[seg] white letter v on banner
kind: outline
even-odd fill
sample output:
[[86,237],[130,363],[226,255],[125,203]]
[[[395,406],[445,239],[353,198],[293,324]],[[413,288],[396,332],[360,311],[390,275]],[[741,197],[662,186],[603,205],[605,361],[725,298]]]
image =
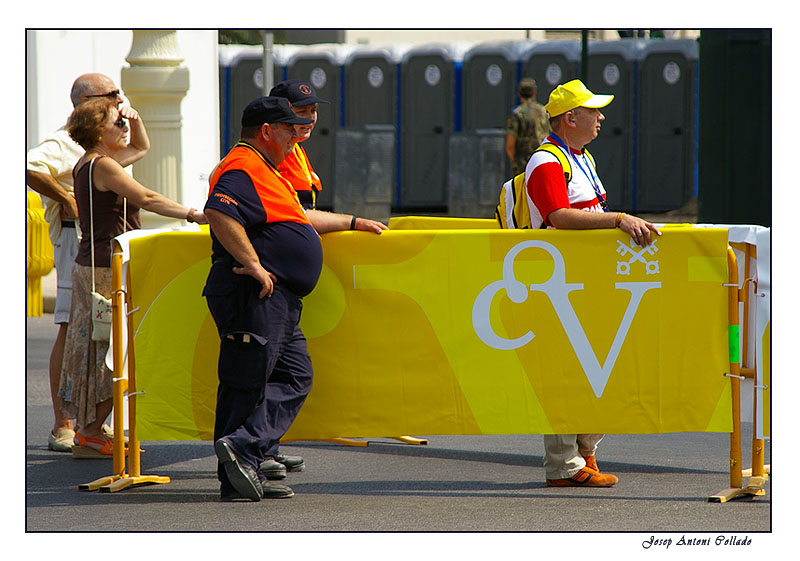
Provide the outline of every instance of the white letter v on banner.
[[645,292],[653,288],[660,288],[661,282],[621,282],[615,284],[615,288],[631,291],[631,298],[616,334],[608,355],[602,367],[601,367],[582,326],[568,299],[566,292],[547,293],[572,345],[578,359],[596,396],[601,397],[619,354],[639,305]]

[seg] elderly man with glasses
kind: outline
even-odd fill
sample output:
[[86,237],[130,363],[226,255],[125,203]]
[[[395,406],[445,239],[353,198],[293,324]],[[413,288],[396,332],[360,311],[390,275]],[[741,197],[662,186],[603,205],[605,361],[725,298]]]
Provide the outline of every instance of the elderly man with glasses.
[[[26,161],[26,184],[41,195],[46,206],[45,217],[49,226],[49,235],[53,245],[57,279],[57,295],[53,321],[60,326],[50,357],[49,368],[51,395],[55,418],[53,428],[48,437],[48,448],[55,451],[70,452],[73,446],[74,430],[72,419],[65,418],[62,412],[62,400],[57,394],[71,305],[71,269],[77,253],[79,234],[76,227],[77,207],[73,191],[72,171],[75,164],[85,151],[68,136],[64,125],[47,137],[37,146],[28,151]],[[73,83],[70,95],[73,108],[93,97],[107,97],[115,99],[118,105],[123,102],[119,89],[108,76],[96,72],[80,75]],[[121,116],[130,121],[130,139],[129,146],[114,156],[122,166],[127,166],[142,158],[149,151],[150,145],[144,125],[136,110],[128,106],[119,108]]]
[[[660,231],[655,225],[629,214],[611,211],[606,204],[606,191],[597,173],[593,159],[584,148],[598,136],[605,118],[600,109],[612,102],[614,96],[593,94],[580,80],[573,80],[554,89],[545,108],[550,118],[551,132],[529,160],[525,173],[527,200],[533,228],[582,229],[620,228],[642,247],[648,245]],[[594,456],[603,434],[544,435],[546,484],[551,487],[611,487],[619,481],[616,475],[601,473]],[[567,178],[562,160],[571,167],[571,179]],[[560,151],[563,157],[559,158],[556,151]]]

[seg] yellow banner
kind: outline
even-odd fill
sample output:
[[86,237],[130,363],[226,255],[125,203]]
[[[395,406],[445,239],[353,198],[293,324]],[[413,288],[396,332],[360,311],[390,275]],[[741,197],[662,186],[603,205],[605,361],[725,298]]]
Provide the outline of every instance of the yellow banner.
[[[285,439],[306,440],[348,437],[451,434],[642,433],[731,430],[731,402],[728,369],[726,230],[675,228],[666,230],[653,246],[640,249],[619,231],[390,230],[379,236],[360,232],[342,232],[323,235],[324,267],[317,288],[304,300],[302,324],[315,370],[314,388]],[[145,392],[137,401],[137,426],[142,440],[211,439],[213,427],[219,337],[201,294],[210,264],[210,240],[206,228],[200,233],[166,233],[130,241],[130,290],[134,309],[137,390]]]

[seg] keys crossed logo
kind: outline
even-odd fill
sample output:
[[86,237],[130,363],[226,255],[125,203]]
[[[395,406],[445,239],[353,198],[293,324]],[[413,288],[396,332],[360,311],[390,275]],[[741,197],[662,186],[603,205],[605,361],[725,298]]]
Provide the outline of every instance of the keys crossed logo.
[[[658,251],[656,244],[658,240],[653,240],[652,243],[642,248],[631,238],[629,246],[627,246],[621,241],[617,240],[618,247],[616,251],[624,258],[628,254],[632,255],[627,262],[623,261],[617,261],[617,275],[630,275],[630,269],[632,264],[637,261],[645,264],[646,275],[656,274],[660,273],[659,264],[658,260],[649,261],[643,256],[644,252],[652,256]],[[634,248],[640,248],[637,252]]]
[[[529,291],[543,292],[547,295],[566,333],[578,360],[596,396],[601,397],[617,359],[641,300],[648,290],[661,287],[661,282],[616,282],[614,288],[631,292],[631,297],[608,354],[602,366],[594,352],[581,323],[569,300],[569,293],[576,290],[583,290],[583,283],[567,283],[563,256],[556,247],[549,243],[537,240],[530,240],[519,243],[510,249],[503,260],[502,279],[489,284],[479,293],[474,303],[472,313],[473,329],[484,344],[499,350],[513,350],[530,343],[536,336],[531,330],[517,338],[509,339],[499,336],[491,326],[490,311],[495,295],[503,289],[511,301],[518,304],[526,301]],[[547,252],[554,261],[553,275],[545,282],[528,286],[514,277],[514,261],[520,252],[530,248],[538,248]]]

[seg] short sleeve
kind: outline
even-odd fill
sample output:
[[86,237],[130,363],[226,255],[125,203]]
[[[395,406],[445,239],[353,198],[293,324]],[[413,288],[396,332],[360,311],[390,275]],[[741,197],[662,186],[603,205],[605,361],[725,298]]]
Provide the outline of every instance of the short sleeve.
[[62,129],[55,133],[27,152],[26,159],[26,170],[50,175],[66,186],[71,186],[71,175],[73,167],[84,151],[66,135]]
[[209,209],[219,211],[233,218],[245,228],[256,225],[265,223],[267,218],[266,212],[249,175],[241,170],[230,170],[221,175],[209,194],[204,210]]
[[506,128],[506,133],[516,137],[520,136],[519,135],[520,125],[520,121],[516,111],[512,111],[507,119]]
[[547,162],[538,165],[532,170],[527,182],[526,187],[529,196],[539,211],[546,224],[550,225],[547,216],[555,210],[562,208],[571,208],[562,167],[558,162]]

